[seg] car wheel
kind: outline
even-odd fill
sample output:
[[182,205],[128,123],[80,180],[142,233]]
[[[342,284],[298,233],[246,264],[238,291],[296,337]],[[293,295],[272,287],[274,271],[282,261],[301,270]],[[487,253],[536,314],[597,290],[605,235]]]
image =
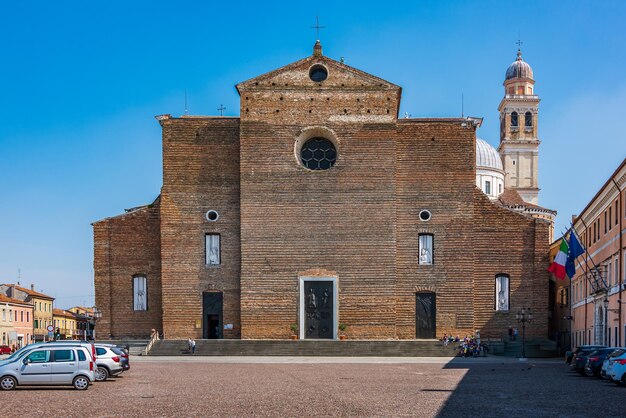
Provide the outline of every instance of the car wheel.
[[584,371],[586,375],[586,376],[591,377],[593,377],[595,374],[593,370],[594,369],[585,368]]
[[94,373],[96,382],[97,381],[105,381],[109,376],[108,370],[104,367],[102,367],[98,366]]
[[621,380],[621,384],[622,386],[626,386],[626,374],[625,372],[622,376]]
[[73,381],[73,387],[78,390],[84,390],[88,389],[89,385],[90,382],[88,378],[84,376],[77,376]]
[[3,390],[10,390],[14,389],[17,385],[17,382],[15,378],[11,376],[5,376],[0,379],[0,388]]

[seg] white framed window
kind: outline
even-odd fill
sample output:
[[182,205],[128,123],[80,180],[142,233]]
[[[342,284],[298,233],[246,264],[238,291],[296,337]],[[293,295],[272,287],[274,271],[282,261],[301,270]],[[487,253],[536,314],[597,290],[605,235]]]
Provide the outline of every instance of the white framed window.
[[495,279],[495,311],[509,311],[509,297],[510,293],[509,286],[509,276],[504,274],[498,274]]
[[419,265],[429,265],[433,264],[433,241],[434,237],[433,234],[419,234],[418,237]]
[[206,265],[220,265],[221,261],[220,234],[206,234],[205,237],[205,261]]
[[138,275],[133,277],[133,309],[136,311],[144,311],[148,309],[147,298],[147,280],[146,276]]
[[489,181],[485,181],[485,193],[488,195],[492,194],[491,193],[491,182]]

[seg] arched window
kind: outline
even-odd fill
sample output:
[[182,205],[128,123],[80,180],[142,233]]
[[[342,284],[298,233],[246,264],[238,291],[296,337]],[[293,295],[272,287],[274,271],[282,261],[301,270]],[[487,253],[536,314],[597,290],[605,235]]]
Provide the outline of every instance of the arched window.
[[525,113],[525,127],[532,127],[533,123],[532,119],[532,113],[529,111]]
[[509,311],[509,276],[505,274],[498,274],[495,278],[495,311]]
[[511,115],[511,127],[517,127],[519,126],[518,113],[516,112],[512,112]]

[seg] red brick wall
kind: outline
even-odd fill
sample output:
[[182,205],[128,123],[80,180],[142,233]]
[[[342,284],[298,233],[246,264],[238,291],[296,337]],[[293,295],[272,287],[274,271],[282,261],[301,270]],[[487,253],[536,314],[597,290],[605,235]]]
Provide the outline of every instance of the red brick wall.
[[[161,265],[160,258],[159,201],[157,200],[154,204],[135,211],[94,223],[94,260],[96,305],[103,314],[96,327],[96,338],[149,337],[152,328],[161,330],[162,325],[161,310]],[[147,278],[148,304],[148,311],[133,311],[133,291],[132,280],[134,274],[145,274]]]
[[[459,119],[445,120],[398,120],[397,203],[397,265],[398,277],[396,295],[398,302],[397,316],[398,338],[415,338],[415,293],[419,291],[432,291],[436,293],[437,313],[437,334],[442,336],[443,332],[465,334],[474,327],[474,302],[471,297],[474,270],[473,253],[461,249],[470,249],[472,245],[474,222],[472,209],[475,178],[475,129],[473,125]],[[418,265],[418,233],[433,233],[433,265]],[[432,213],[432,219],[426,222],[419,220],[419,212],[425,209]]]
[[[196,321],[202,321],[202,293],[206,291],[224,291],[224,324],[234,324],[233,330],[224,330],[225,338],[238,338],[240,334],[239,302],[240,248],[239,222],[239,120],[234,118],[181,118],[162,121],[163,131],[163,180],[161,214],[161,248],[163,299],[163,329],[166,338],[202,338],[202,328],[196,328]],[[219,233],[221,237],[221,266],[205,266],[205,233]],[[204,214],[211,208],[219,213],[218,222],[207,222]]]

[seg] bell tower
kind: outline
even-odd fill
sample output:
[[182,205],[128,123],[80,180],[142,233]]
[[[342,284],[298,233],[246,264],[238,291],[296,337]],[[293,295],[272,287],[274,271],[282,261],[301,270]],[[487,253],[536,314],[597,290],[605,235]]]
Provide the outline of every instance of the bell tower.
[[522,51],[518,49],[517,58],[507,69],[504,83],[505,93],[499,106],[500,118],[500,144],[498,148],[504,167],[506,188],[516,189],[524,201],[533,204],[538,204],[538,150],[540,142],[538,135],[538,107],[540,100],[534,91],[534,82],[532,67],[522,59]]

